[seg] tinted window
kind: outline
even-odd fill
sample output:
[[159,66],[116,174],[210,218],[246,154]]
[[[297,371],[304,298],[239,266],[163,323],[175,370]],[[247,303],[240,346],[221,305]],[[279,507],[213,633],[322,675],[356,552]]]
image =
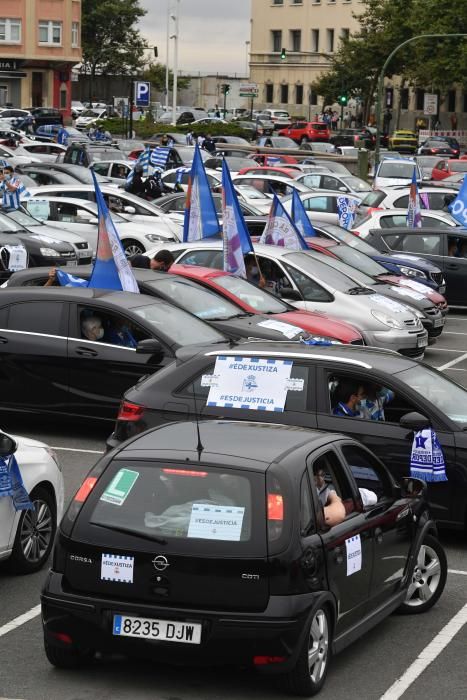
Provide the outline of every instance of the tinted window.
[[221,342],[226,339],[213,328],[185,311],[163,303],[151,304],[131,309],[135,314],[149,325],[157,336],[161,335],[168,338],[170,342],[182,347],[186,345],[197,344],[207,344]]
[[379,499],[392,495],[391,484],[389,477],[385,471],[374,457],[356,445],[343,445],[342,450],[345,459],[359,488],[367,489],[375,493]]
[[418,233],[413,235],[407,234],[384,235],[384,240],[391,250],[417,253],[421,253],[437,255],[441,255],[441,236],[434,234],[424,234]]
[[329,451],[321,455],[311,463],[311,473],[313,480],[313,484],[316,489],[318,498],[323,506],[323,493],[320,498],[319,478],[318,475],[321,474],[323,478],[325,487],[330,491],[335,491],[344,503],[347,514],[355,510],[355,504],[351,484],[347,476],[339,459],[334,451]]
[[186,264],[219,269],[223,269],[223,251],[207,250],[194,250],[183,254],[181,257],[176,259],[176,262]]
[[8,324],[8,329],[55,335],[63,335],[61,331],[61,322],[64,305],[60,302],[42,302],[28,302],[13,304],[10,308]]

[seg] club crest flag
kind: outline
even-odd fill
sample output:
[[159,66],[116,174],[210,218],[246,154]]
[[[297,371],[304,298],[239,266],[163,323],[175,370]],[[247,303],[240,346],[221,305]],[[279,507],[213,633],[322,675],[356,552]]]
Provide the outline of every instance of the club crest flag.
[[293,250],[307,250],[308,247],[301,234],[284,208],[278,197],[274,194],[273,202],[267,222],[263,233],[260,239],[260,243],[281,246]]
[[222,166],[222,204],[223,226],[224,271],[246,278],[246,272],[244,260],[244,255],[254,251],[247,227],[242,214],[227,164],[224,158]]
[[198,146],[196,146],[190,174],[185,208],[184,223],[183,241],[190,241],[199,240],[220,234],[220,227],[210,185],[205,170],[201,155]]
[[294,224],[304,238],[309,237],[316,237],[317,235],[308,215],[298,192],[295,188],[292,197],[292,215],[291,217]]

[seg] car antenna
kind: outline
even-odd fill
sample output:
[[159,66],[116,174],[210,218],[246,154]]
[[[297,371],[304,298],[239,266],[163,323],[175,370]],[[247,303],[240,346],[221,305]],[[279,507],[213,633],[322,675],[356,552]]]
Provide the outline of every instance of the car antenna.
[[201,441],[199,422],[199,418],[196,398],[194,380],[192,386],[195,414],[196,425],[198,442],[196,449],[198,453],[198,458],[201,462],[201,455],[204,449],[203,445]]

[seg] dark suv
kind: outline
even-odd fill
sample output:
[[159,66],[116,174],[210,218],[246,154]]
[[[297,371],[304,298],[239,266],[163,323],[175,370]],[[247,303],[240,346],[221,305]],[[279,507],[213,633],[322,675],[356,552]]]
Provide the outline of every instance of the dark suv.
[[63,125],[63,115],[58,109],[42,107],[36,107],[29,110],[34,118],[35,122],[35,128],[46,125]]
[[332,132],[328,141],[337,147],[341,146],[362,147],[369,149],[373,149],[374,148],[376,137],[369,131],[371,130],[364,128],[353,129],[349,128],[341,129],[336,132]]
[[[332,652],[340,651],[396,609],[416,613],[428,610],[442,594],[448,568],[424,499],[425,483],[417,479],[404,479],[397,485],[381,462],[357,441],[337,434],[248,422],[210,421],[171,424],[146,432],[100,459],[80,487],[60,524],[52,566],[41,596],[45,649],[49,662],[58,667],[73,667],[99,652],[181,663],[240,664],[285,676],[294,694],[313,695],[323,686]],[[328,505],[318,496],[318,476],[331,492]],[[364,505],[370,493],[372,505]]]

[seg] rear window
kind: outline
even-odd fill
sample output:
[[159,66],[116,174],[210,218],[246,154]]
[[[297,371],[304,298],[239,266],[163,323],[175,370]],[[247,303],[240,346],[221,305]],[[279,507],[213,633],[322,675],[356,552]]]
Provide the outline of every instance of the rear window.
[[382,191],[376,190],[368,193],[364,198],[361,203],[362,206],[371,207],[378,207],[381,202],[385,199],[386,193]]
[[106,471],[99,482],[99,488],[95,495],[92,511],[88,516],[90,524],[156,541],[169,539],[190,550],[203,545],[214,552],[219,549],[252,554],[264,553],[266,544],[265,479],[262,473],[242,471],[199,465],[142,462],[124,463],[120,461],[112,464]]
[[312,128],[316,131],[327,131],[328,128],[326,124],[324,123],[314,123],[312,124],[311,125],[311,129]]
[[383,161],[377,173],[377,177],[384,178],[392,178],[411,179],[414,171],[414,162],[391,162]]

